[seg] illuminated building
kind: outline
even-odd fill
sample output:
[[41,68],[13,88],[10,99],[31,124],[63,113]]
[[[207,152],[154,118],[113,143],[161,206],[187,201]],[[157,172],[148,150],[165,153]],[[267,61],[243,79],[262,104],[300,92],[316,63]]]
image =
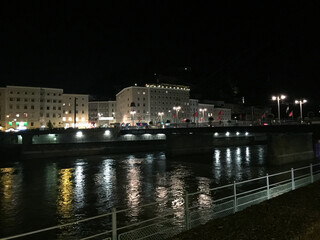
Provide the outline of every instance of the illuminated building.
[[[116,96],[117,107],[116,118],[117,122],[124,123],[143,122],[147,123],[151,121],[154,123],[160,122],[162,119],[165,123],[168,119],[171,122],[175,122],[178,117],[178,123],[189,116],[189,94],[190,90],[187,86],[168,84],[146,84],[146,87],[132,86],[125,88],[119,92]],[[172,108],[179,109],[178,112]]]
[[110,125],[108,124],[115,122],[116,102],[117,101],[90,101],[88,107],[89,105],[89,122],[93,124],[96,127],[102,126],[106,127]]
[[79,94],[63,94],[62,107],[62,115],[63,127],[67,128],[74,127],[83,128],[87,128],[88,126],[88,103],[89,95]]
[[1,89],[1,110],[1,125],[3,125],[5,129],[28,129],[46,127],[50,120],[53,127],[58,127],[62,126],[62,116],[61,107],[63,90],[62,89],[16,86],[9,86]]

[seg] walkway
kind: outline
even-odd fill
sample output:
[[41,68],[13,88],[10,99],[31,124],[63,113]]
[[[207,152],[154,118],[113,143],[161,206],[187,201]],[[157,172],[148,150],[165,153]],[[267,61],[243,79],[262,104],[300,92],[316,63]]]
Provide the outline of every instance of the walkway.
[[303,240],[320,239],[320,181],[282,195],[257,205],[253,206],[229,216],[211,221],[204,225],[197,227],[172,238],[171,240],[222,240],[267,240],[278,239]]

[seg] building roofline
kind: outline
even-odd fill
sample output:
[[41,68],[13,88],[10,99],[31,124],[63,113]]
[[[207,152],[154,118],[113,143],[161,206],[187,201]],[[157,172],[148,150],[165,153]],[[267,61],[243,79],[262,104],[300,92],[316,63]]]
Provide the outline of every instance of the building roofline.
[[119,92],[115,95],[117,96],[127,89],[128,89],[132,88],[130,89],[137,88],[147,88],[144,86],[131,86],[124,88]]
[[37,89],[41,89],[56,90],[63,91],[63,89],[59,88],[53,88],[41,87],[37,87],[23,86],[19,86],[7,85],[6,88],[11,88],[9,87],[16,88],[22,88]]

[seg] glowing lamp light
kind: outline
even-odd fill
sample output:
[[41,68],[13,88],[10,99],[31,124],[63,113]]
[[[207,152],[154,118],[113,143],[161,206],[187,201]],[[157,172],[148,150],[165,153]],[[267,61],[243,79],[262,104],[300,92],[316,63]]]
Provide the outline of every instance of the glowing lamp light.
[[105,136],[110,136],[111,134],[110,130],[106,130],[104,133]]
[[236,132],[237,137],[240,133],[238,132]]
[[225,135],[228,136],[231,134],[228,132],[227,131]]
[[245,135],[248,136],[250,134],[247,132],[245,132]]
[[219,134],[220,133],[216,132],[215,131],[214,136],[218,136]]
[[83,135],[82,131],[78,131],[76,134],[76,137],[79,138],[83,137]]

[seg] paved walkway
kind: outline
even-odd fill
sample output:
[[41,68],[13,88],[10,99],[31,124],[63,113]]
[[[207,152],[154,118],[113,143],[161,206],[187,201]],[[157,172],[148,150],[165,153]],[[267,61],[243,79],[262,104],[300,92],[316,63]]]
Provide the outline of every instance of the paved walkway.
[[316,240],[320,240],[320,181],[307,186],[285,194],[262,203],[248,208],[242,211],[224,218],[213,220],[204,225],[197,227],[172,238],[172,240],[228,240],[271,240],[275,239],[306,240],[312,239]]

